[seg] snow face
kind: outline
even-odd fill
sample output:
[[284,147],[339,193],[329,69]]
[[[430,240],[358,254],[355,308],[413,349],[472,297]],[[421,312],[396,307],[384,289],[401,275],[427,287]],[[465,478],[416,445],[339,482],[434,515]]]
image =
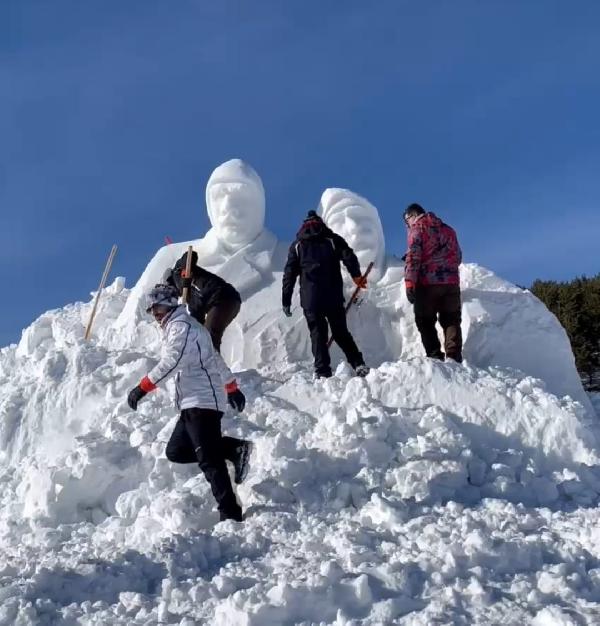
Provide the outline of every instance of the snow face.
[[378,211],[368,200],[349,190],[337,188],[329,188],[323,192],[319,207],[319,213],[325,222],[333,231],[342,236],[353,249],[359,260],[363,273],[370,262],[374,262],[374,266],[370,276],[370,282],[374,283],[381,278],[385,269],[385,239]]
[[211,175],[207,184],[206,193],[206,202],[208,213],[212,227],[218,240],[228,247],[236,249],[252,242],[264,230],[265,210],[265,194],[261,179],[251,166],[239,159],[232,159],[218,166]]

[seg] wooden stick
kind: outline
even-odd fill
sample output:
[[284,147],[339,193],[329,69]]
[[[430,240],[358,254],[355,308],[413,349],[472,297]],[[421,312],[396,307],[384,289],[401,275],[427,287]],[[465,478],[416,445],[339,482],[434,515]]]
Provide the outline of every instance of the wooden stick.
[[117,244],[113,245],[104,270],[96,296],[93,307],[84,336],[85,340],[89,340],[92,326],[96,313],[101,293],[104,288],[107,279],[115,256],[117,251]]
[[[191,269],[193,248],[191,245],[188,248],[186,260],[185,276],[186,278],[191,276]],[[184,287],[182,294],[182,303],[185,304],[187,303],[188,295],[188,287]]]
[[[354,291],[352,295],[345,308],[345,313],[347,314],[352,305],[356,300],[359,292],[361,288],[357,286]],[[362,278],[366,279],[374,266],[374,262],[370,262]],[[327,347],[330,348],[333,342],[333,335],[328,341]]]

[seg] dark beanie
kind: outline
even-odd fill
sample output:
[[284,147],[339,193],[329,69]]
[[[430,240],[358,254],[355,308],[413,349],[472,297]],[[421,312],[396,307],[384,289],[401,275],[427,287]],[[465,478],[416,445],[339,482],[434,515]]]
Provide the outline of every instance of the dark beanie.
[[411,215],[420,215],[425,213],[425,211],[422,206],[417,203],[413,203],[408,206],[404,212],[405,217],[406,216]]
[[[187,262],[187,258],[188,252],[187,254],[187,250],[177,262],[175,266],[179,269],[185,269]],[[192,258],[191,265],[192,267],[196,265],[198,260],[198,256],[197,252],[193,250],[192,253]]]

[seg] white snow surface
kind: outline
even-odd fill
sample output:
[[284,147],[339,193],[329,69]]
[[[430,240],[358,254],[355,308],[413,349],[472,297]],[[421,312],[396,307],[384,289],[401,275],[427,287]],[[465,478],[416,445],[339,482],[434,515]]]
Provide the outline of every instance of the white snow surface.
[[104,293],[91,342],[82,340],[92,301],[45,313],[24,331],[20,344],[0,350],[0,625],[211,624],[218,625],[349,624],[594,624],[600,622],[600,471],[597,418],[579,383],[566,337],[555,318],[533,297],[474,264],[462,267],[466,364],[442,363],[423,358],[411,313],[401,290],[401,265],[388,256],[382,274],[349,319],[358,341],[374,368],[366,379],[358,378],[341,362],[333,379],[312,381],[306,333],[298,308],[290,322],[280,315],[280,268],[252,288],[239,319],[227,333],[225,353],[249,402],[243,415],[226,415],[224,431],[255,441],[251,472],[237,491],[248,517],[243,524],[219,521],[207,483],[197,467],[169,464],[163,452],[177,415],[167,388],[150,394],[133,413],[126,404],[126,394],[154,364],[160,348],[159,330],[137,310],[143,280],[130,292],[119,278]]

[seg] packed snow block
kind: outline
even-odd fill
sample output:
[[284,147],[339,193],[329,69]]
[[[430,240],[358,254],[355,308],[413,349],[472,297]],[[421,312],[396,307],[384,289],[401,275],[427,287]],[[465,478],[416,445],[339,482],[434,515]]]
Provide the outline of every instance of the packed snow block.
[[408,518],[408,513],[406,505],[402,502],[393,503],[373,493],[369,502],[360,509],[360,514],[361,520],[364,525],[373,527],[382,526],[386,527],[393,531],[399,531]]
[[[533,459],[540,472],[583,464],[594,466],[599,464],[598,451],[600,447],[594,430],[589,427],[587,415],[579,403],[562,400],[548,393],[543,383],[527,377],[527,387],[519,387],[523,375],[517,371],[498,368],[488,371],[468,366],[437,362],[427,359],[414,359],[408,363],[386,364],[373,373],[370,383],[372,396],[387,406],[411,409],[433,406],[451,419],[457,429],[471,441],[470,447],[476,454],[490,464],[494,463],[499,450],[514,451],[524,459]],[[491,450],[495,458],[486,458]]]
[[334,582],[330,579],[318,578],[306,583],[286,581],[275,584],[265,594],[258,594],[252,589],[248,591],[235,594],[218,605],[215,612],[215,624],[246,624],[250,625],[307,623],[333,623],[339,615],[351,618],[366,617],[374,600],[368,575],[363,574],[346,576]]
[[530,292],[517,287],[495,275],[490,271],[475,264],[464,264],[461,268],[461,285],[463,292],[463,318],[464,354],[470,363],[479,367],[496,366],[514,368],[544,382],[550,392],[560,397],[567,395],[578,401],[589,411],[590,405],[577,372],[569,340],[563,327],[545,305]]
[[431,500],[444,502],[454,497],[457,490],[466,485],[468,474],[464,463],[451,460],[417,460],[408,462],[400,467],[388,472],[386,476],[386,485],[394,492],[404,499],[422,502]]
[[579,620],[574,617],[572,617],[560,607],[556,605],[550,605],[537,612],[531,623],[534,626],[578,626]]
[[31,463],[25,470],[25,475],[17,493],[22,501],[24,517],[35,519],[42,518],[54,524],[67,523],[83,520],[98,523],[108,516],[116,513],[115,505],[120,494],[139,484],[144,467],[140,462],[139,453],[125,444],[112,442],[98,435],[92,434],[79,438],[77,450],[63,459],[64,465],[49,468]]
[[52,328],[52,324],[53,316],[49,313],[43,315],[22,332],[22,336],[17,346],[16,355],[21,358],[33,357],[38,349],[41,355],[45,345],[49,345],[53,337]]

